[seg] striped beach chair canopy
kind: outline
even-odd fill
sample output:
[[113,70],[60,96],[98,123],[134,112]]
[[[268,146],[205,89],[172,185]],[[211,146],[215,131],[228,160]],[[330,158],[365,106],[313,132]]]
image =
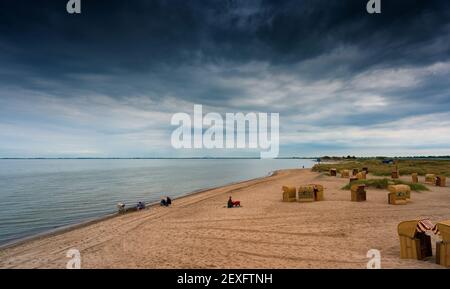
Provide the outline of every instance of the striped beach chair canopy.
[[418,233],[426,233],[427,231],[431,231],[435,234],[439,234],[439,232],[438,227],[434,224],[428,219],[422,219],[418,220],[414,220],[402,222],[399,224],[398,229],[400,235],[406,236],[410,238],[414,238],[417,232]]
[[420,220],[417,225],[417,231],[423,233],[424,233],[427,231],[432,231],[435,235],[439,235],[440,234],[439,229],[437,224],[433,224],[429,219],[422,219],[424,220]]

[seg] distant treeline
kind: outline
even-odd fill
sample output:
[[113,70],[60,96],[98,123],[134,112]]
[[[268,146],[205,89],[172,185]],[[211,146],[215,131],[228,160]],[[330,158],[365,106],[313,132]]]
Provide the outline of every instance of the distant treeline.
[[344,157],[346,156],[341,157],[335,156],[326,156],[319,158],[322,160],[336,160],[353,159],[357,159],[357,157],[355,156],[348,156]]
[[324,156],[319,158],[322,160],[348,160],[353,159],[351,160],[360,159],[376,159],[380,160],[389,159],[450,159],[450,155],[444,156],[414,156],[394,157],[381,156],[371,157],[360,157],[352,156],[348,155],[350,156],[341,156],[343,157],[337,156]]

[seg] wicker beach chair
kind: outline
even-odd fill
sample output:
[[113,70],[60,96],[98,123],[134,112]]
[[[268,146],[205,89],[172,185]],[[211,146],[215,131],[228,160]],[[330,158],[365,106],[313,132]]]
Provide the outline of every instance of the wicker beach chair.
[[323,185],[317,184],[310,184],[307,186],[311,186],[313,187],[314,197],[314,201],[323,201],[324,199],[324,189]]
[[348,170],[341,170],[341,178],[349,178],[350,176],[350,171]]
[[397,170],[393,171],[391,173],[391,178],[394,179],[398,179],[399,177],[399,171]]
[[425,183],[428,184],[434,185],[436,182],[436,175],[434,174],[426,174],[425,177]]
[[283,202],[296,202],[296,188],[294,187],[283,186],[282,189],[282,196]]
[[411,221],[407,221],[401,222],[398,226],[398,233],[400,241],[400,258],[405,259],[410,259],[423,260],[424,258],[432,256],[431,237],[425,234],[426,230],[430,230],[433,228],[433,224],[428,220],[413,220]]
[[435,181],[436,186],[442,187],[446,187],[446,177],[444,176],[436,176],[436,181]]
[[300,202],[313,202],[315,201],[314,190],[314,186],[309,185],[307,186],[300,186],[298,189],[298,194],[297,201]]
[[351,201],[355,202],[359,202],[366,201],[366,193],[365,188],[367,187],[363,184],[356,184],[351,186]]
[[437,223],[436,227],[436,231],[440,236],[442,240],[437,242],[436,243],[436,263],[446,267],[450,267],[450,220],[446,220],[448,221],[444,221]]
[[366,173],[363,171],[362,171],[358,173],[357,172],[356,177],[359,181],[360,180],[366,179]]
[[404,197],[408,202],[411,198],[411,190],[410,186],[401,184],[397,185],[389,185],[388,188],[389,192],[400,196],[400,198],[398,199],[402,199],[401,195],[402,196],[405,196]]

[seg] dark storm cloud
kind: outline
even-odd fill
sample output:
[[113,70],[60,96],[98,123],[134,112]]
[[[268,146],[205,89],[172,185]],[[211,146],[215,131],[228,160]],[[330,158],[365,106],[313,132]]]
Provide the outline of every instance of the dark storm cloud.
[[[3,82],[9,83],[18,82],[23,85],[31,79],[29,84],[34,90],[44,83],[32,81],[34,76],[55,81],[60,85],[81,89],[85,86],[105,93],[122,94],[121,83],[125,91],[130,88],[125,84],[139,74],[145,73],[153,77],[153,85],[139,84],[134,88],[138,91],[146,91],[152,88],[159,92],[172,85],[170,76],[187,85],[192,80],[186,75],[177,76],[179,65],[190,65],[219,64],[224,61],[238,64],[253,61],[264,61],[288,71],[290,64],[312,59],[331,52],[338,47],[356,47],[360,52],[359,58],[327,64],[297,72],[312,79],[320,77],[346,77],[372,66],[415,65],[448,59],[449,47],[440,47],[440,52],[422,48],[449,31],[450,1],[382,1],[383,13],[379,15],[368,15],[365,10],[366,0],[336,1],[268,1],[186,0],[130,1],[82,0],[82,15],[68,15],[65,11],[66,0],[52,1],[3,1],[0,5],[0,44]],[[100,79],[94,83],[72,78],[78,74],[96,74],[122,78],[123,83],[113,79],[103,87]],[[64,88],[53,87],[60,94]]]

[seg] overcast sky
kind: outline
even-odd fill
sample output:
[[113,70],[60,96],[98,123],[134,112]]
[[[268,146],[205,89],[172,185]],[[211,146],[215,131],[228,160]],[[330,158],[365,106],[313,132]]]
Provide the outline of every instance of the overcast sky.
[[192,113],[194,104],[202,104],[205,112],[276,112],[280,114],[280,156],[363,155],[450,155],[450,1],[382,0],[382,14],[372,16],[366,12],[366,0],[144,0],[82,0],[82,15],[69,15],[65,9],[67,0],[47,1],[0,1],[0,157],[113,157],[196,156],[260,156],[252,151],[233,151],[175,150],[171,148],[170,136],[174,128],[169,122],[174,112]]

